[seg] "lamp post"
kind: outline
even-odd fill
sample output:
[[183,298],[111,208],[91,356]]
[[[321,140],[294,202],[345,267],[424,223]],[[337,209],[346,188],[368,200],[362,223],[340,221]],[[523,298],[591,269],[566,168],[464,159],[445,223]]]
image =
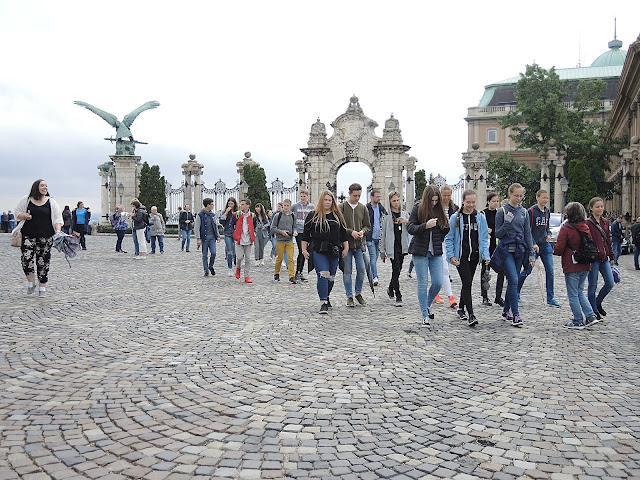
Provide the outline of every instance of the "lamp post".
[[560,185],[563,196],[564,206],[563,204],[563,211],[567,203],[567,194],[569,186],[569,182],[567,181],[566,177],[564,177],[559,181]]
[[345,203],[344,202],[346,198],[343,191],[341,191],[341,195],[338,197],[338,201],[339,199],[341,203]]

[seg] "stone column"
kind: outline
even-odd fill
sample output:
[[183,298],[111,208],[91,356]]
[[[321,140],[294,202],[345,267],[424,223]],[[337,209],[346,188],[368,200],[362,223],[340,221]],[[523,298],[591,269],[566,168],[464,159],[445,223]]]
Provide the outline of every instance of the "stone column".
[[109,180],[111,187],[110,197],[109,204],[109,213],[115,212],[116,206],[119,202],[119,197],[117,188],[118,184],[116,180],[116,175],[115,168],[112,163],[109,169]]
[[181,165],[183,174],[185,175],[185,184],[184,203],[185,205],[189,204],[191,208],[192,212],[199,212],[202,205],[202,195],[201,176],[204,165],[199,163],[195,160],[196,156],[195,154],[189,154],[189,161]]
[[554,160],[555,166],[554,197],[553,211],[556,213],[562,213],[564,209],[564,195],[562,189],[561,182],[565,175],[564,170],[565,161],[564,159],[564,155],[559,155],[555,161]]
[[115,166],[115,176],[119,184],[112,187],[116,189],[111,193],[118,196],[118,203],[121,197],[117,191],[117,187],[121,183],[123,186],[122,203],[125,207],[125,211],[130,211],[129,205],[132,199],[138,196],[138,169],[141,160],[141,156],[129,155],[109,155]]
[[109,191],[112,186],[109,181],[109,174],[108,170],[109,166],[103,168],[105,165],[98,166],[99,172],[101,179],[101,205],[100,209],[102,218],[101,217],[100,223],[103,225],[109,225],[108,217],[111,212],[109,206]]
[[486,203],[487,193],[486,189],[487,183],[487,162],[489,158],[489,153],[479,151],[479,143],[475,142],[472,146],[472,151],[463,152],[462,157],[465,170],[464,178],[465,182],[465,190],[470,189],[476,191],[477,200],[476,205],[478,210],[483,209]]
[[632,194],[631,189],[631,176],[630,169],[633,159],[632,161],[633,150],[626,148],[620,151],[622,170],[622,215],[624,215],[628,212],[631,213],[631,198]]
[[191,207],[198,213],[203,206],[203,193],[202,188],[203,188],[201,176],[202,170],[201,168],[199,172],[194,173],[194,206]]
[[[304,160],[297,160],[295,163],[296,168],[296,172],[298,175],[298,179],[297,183],[299,188],[307,188],[307,183],[305,173],[306,175],[306,168]],[[314,202],[314,200],[312,199],[309,201]]]

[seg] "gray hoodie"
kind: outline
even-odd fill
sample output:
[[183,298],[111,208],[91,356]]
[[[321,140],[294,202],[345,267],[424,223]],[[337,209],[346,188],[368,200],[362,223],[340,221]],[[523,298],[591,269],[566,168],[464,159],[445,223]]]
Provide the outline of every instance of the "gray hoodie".
[[[293,236],[295,221],[295,217],[292,213],[286,214],[283,212],[279,212],[273,215],[271,230],[271,233],[276,234],[277,243],[285,243],[293,240]],[[282,235],[282,232],[287,232],[289,236]]]

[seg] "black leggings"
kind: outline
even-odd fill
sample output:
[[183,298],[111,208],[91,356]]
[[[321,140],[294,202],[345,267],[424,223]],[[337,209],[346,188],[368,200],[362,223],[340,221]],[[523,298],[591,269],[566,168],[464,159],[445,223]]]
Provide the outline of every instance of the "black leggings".
[[464,255],[460,260],[460,264],[457,268],[462,283],[462,287],[460,296],[459,309],[466,310],[469,315],[473,314],[472,296],[471,289],[473,280],[479,260],[479,254],[475,252],[469,257]]
[[396,298],[401,298],[399,279],[403,264],[404,256],[403,254],[398,252],[394,252],[394,258],[390,259],[392,267],[392,275],[388,290],[395,293]]
[[297,264],[296,273],[298,273],[302,274],[304,269],[305,258],[303,254],[302,253],[302,248],[301,244],[302,240],[302,235],[303,234],[299,233],[295,237],[298,249]]
[[37,272],[38,282],[42,285],[48,284],[48,277],[51,255],[51,251],[53,244],[52,237],[23,237],[21,248],[21,262],[24,274],[28,276]]

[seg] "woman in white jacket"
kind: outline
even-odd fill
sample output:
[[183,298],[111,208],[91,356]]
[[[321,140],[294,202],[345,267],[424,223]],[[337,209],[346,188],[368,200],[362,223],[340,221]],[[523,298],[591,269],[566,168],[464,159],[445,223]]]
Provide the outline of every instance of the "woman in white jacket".
[[35,290],[35,272],[37,267],[37,272],[39,287],[39,296],[44,297],[46,293],[51,254],[51,249],[53,245],[53,235],[60,232],[63,224],[62,213],[56,201],[49,196],[47,184],[44,180],[40,179],[33,183],[29,195],[22,198],[15,209],[16,217],[20,222],[16,228],[21,229],[22,236],[21,253],[21,264],[28,282],[27,294],[33,294]]
[[384,216],[381,222],[381,231],[379,248],[381,258],[385,261],[389,257],[392,267],[392,277],[387,292],[389,299],[393,300],[395,296],[395,305],[398,307],[402,306],[402,296],[400,290],[399,279],[403,263],[404,257],[408,252],[409,241],[407,227],[409,216],[408,212],[401,210],[400,194],[394,191],[389,194],[390,211],[388,215]]

